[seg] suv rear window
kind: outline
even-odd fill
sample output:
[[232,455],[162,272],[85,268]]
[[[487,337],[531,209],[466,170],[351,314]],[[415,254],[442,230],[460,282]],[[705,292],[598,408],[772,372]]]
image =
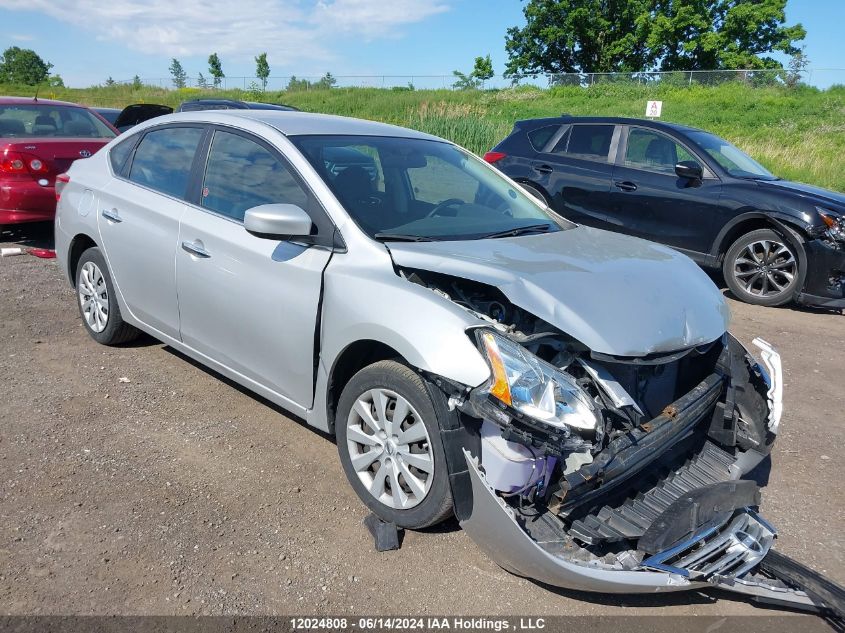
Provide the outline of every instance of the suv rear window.
[[548,125],[528,132],[527,136],[532,147],[537,151],[542,151],[560,127],[559,125]]
[[607,162],[615,125],[603,124],[582,124],[573,125],[568,134],[563,136],[552,151],[554,153],[566,154],[574,157]]

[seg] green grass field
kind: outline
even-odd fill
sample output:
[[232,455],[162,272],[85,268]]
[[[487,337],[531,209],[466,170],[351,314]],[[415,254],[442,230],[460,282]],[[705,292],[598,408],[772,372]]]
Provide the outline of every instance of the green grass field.
[[[822,91],[814,88],[752,87],[734,81],[716,86],[657,85],[645,86],[633,83],[607,83],[584,88],[576,86],[557,87],[543,90],[531,87],[484,91],[471,91],[350,88],[256,94],[242,91],[212,91],[213,96],[291,104],[307,111],[346,115],[398,124],[448,138],[481,155],[510,132],[514,119],[559,115],[564,112],[579,115],[608,115],[642,117],[647,99],[663,99],[663,120],[686,124],[712,131],[738,145],[777,175],[845,192],[845,85]],[[90,105],[116,107],[139,102],[178,105],[181,101],[207,94],[195,89],[171,90],[145,86],[137,91],[126,85],[83,89],[42,88],[41,95]],[[30,95],[32,88],[0,85],[0,95]]]

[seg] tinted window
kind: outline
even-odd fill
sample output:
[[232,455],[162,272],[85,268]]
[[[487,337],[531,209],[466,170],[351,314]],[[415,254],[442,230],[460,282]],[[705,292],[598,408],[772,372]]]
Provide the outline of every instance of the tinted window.
[[684,147],[665,135],[648,130],[635,128],[629,132],[625,157],[625,165],[629,167],[670,174],[675,174],[675,166],[679,161],[696,160]]
[[614,125],[573,125],[568,134],[563,136],[552,151],[556,153],[570,154],[576,157],[596,160],[607,161],[614,130]]
[[146,133],[135,153],[130,172],[129,180],[178,198],[184,198],[187,190],[193,158],[204,131],[199,128],[166,128]]
[[133,137],[120,142],[109,151],[109,157],[113,171],[117,174],[120,174],[134,146],[137,139]]
[[80,107],[49,105],[16,105],[0,105],[0,137],[66,138],[114,138],[116,135],[103,121],[86,109]]
[[531,131],[527,135],[533,148],[538,151],[542,151],[560,127],[559,125],[552,125],[539,128]]
[[282,203],[294,204],[303,208],[307,207],[307,195],[280,160],[266,148],[240,135],[217,131],[214,136],[208,161],[203,186],[202,206],[242,222],[246,210],[263,204]]

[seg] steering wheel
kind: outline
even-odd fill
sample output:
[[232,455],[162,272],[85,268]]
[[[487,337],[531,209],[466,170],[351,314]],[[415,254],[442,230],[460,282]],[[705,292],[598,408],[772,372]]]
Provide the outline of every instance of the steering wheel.
[[463,200],[455,198],[450,198],[439,203],[428,213],[426,217],[429,218],[434,217],[440,214],[440,212],[451,206],[462,205],[466,203]]

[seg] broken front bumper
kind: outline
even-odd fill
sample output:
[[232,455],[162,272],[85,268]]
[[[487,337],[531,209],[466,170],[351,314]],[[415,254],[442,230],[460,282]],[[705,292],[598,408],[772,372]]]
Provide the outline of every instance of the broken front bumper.
[[[597,563],[586,563],[567,559],[546,549],[522,528],[514,510],[488,485],[474,458],[464,451],[472,489],[472,509],[470,515],[461,520],[461,526],[479,546],[500,566],[511,573],[550,585],[575,590],[606,593],[650,593],[707,588],[718,588],[739,593],[758,600],[808,609],[814,609],[814,602],[802,591],[784,588],[757,578],[740,578],[730,575],[721,575],[726,566],[741,569],[741,574],[758,564],[769,550],[774,533],[774,529],[751,512],[740,513],[727,527],[720,530],[709,530],[644,562],[638,569],[628,570]],[[702,542],[706,544],[693,555],[690,550]]]

